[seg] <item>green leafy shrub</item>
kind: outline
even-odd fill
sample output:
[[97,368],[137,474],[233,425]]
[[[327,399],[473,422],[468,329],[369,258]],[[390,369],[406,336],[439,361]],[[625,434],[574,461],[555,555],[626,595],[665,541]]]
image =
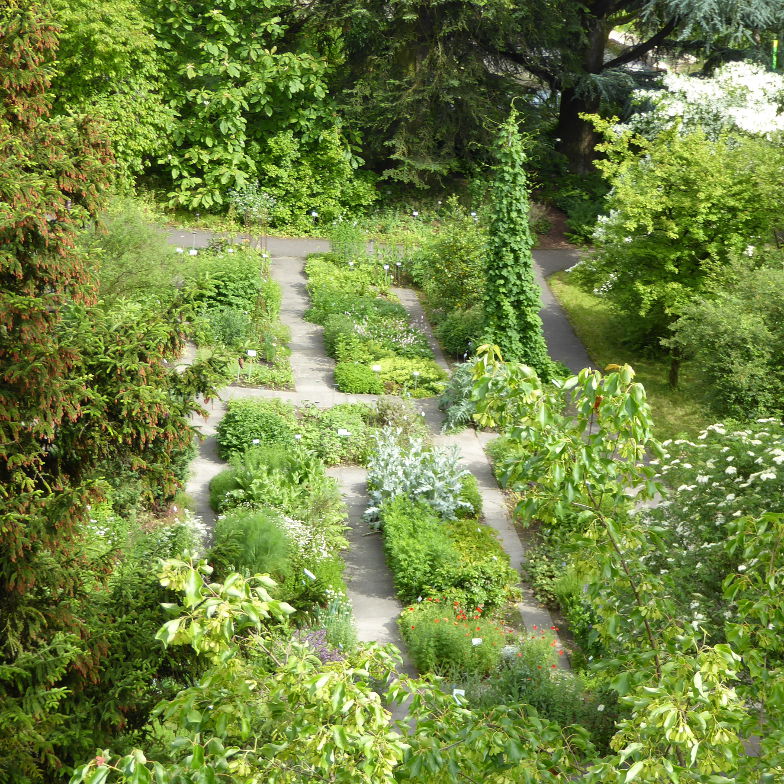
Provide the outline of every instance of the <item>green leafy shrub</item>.
[[484,617],[481,608],[474,607],[466,608],[445,598],[435,597],[404,609],[399,620],[399,626],[404,640],[418,670],[423,673],[432,673],[456,679],[469,675],[488,675],[497,667],[501,657],[505,639],[504,629],[498,621]]
[[326,351],[329,356],[333,357],[337,357],[337,343],[338,339],[352,335],[354,330],[354,323],[351,317],[343,313],[333,313],[325,317],[323,324],[324,328],[323,337]]
[[406,393],[416,398],[440,395],[445,390],[448,374],[432,359],[412,359],[397,357],[379,359],[376,363],[380,368],[378,375],[383,385],[383,390],[390,394],[397,394]]
[[268,262],[255,250],[239,247],[212,254],[204,252],[198,257],[199,261],[189,273],[186,282],[188,286],[188,297],[190,301],[205,308],[232,308],[254,314],[259,303],[262,290],[262,274],[267,274]]
[[522,568],[525,580],[531,587],[536,599],[551,608],[558,607],[558,600],[556,592],[556,585],[566,566],[562,552],[551,545],[541,543],[527,550],[525,563]]
[[456,358],[465,358],[472,353],[482,335],[484,328],[484,315],[481,307],[475,306],[462,311],[455,311],[447,314],[445,318],[435,327],[435,334],[446,353]]
[[564,174],[557,178],[558,188],[552,198],[553,203],[566,214],[569,239],[575,243],[590,245],[593,239],[593,234],[599,215],[605,211],[604,199],[608,191],[608,186],[599,174],[585,175]]
[[417,409],[412,400],[390,397],[382,397],[375,402],[373,423],[379,427],[386,428],[395,433],[397,442],[401,444],[409,444],[416,440],[426,444],[430,441],[431,432],[423,412]]
[[218,344],[235,349],[250,340],[254,332],[252,319],[248,312],[230,307],[206,309],[201,315],[205,322],[204,332],[201,336],[200,342],[213,345]]
[[271,210],[271,225],[297,232],[311,232],[315,226],[311,212],[316,212],[318,225],[331,222],[344,214],[355,214],[368,208],[376,199],[373,174],[353,167],[349,147],[338,125],[324,129],[311,143],[297,137],[291,129],[265,137],[257,169],[265,188],[276,200]]
[[640,510],[648,525],[654,526],[664,543],[647,558],[646,566],[656,573],[663,572],[672,586],[671,592],[684,618],[690,620],[700,615],[701,627],[723,642],[725,613],[733,613],[733,608],[723,596],[722,585],[727,576],[734,573],[743,561],[741,548],[727,548],[727,530],[733,520],[744,517],[758,517],[769,511],[779,511],[784,493],[784,425],[779,417],[770,417],[751,422],[724,422],[710,425],[693,440],[680,439],[662,442],[666,453],[653,463],[659,470],[658,479],[666,483],[670,489],[664,501],[651,509]]
[[673,337],[667,342],[679,348],[685,356],[692,357],[707,382],[706,389],[713,408],[720,415],[741,418],[778,414],[784,411],[784,283],[784,269],[765,267],[750,270],[747,258],[732,265],[701,298],[684,309],[683,314],[673,327]]
[[220,456],[225,459],[236,453],[242,453],[256,442],[262,445],[293,445],[296,426],[296,415],[292,404],[276,399],[268,400],[234,400],[229,402],[226,413],[217,428],[217,442]]
[[291,548],[286,535],[280,526],[279,515],[268,509],[235,509],[218,519],[215,526],[214,543],[209,556],[220,580],[234,570],[248,576],[260,573],[268,574],[279,582],[285,580],[291,570],[289,558]]
[[384,504],[381,511],[387,559],[394,576],[396,591],[402,601],[410,602],[419,597],[445,596],[462,604],[487,608],[499,607],[509,600],[519,579],[491,530],[473,520],[444,523],[427,504],[401,496]]
[[403,496],[399,496],[384,504],[380,514],[384,525],[384,542],[388,565],[393,572],[396,592],[402,602],[412,602],[419,596],[429,596],[440,595],[451,583],[451,575],[459,554],[441,520],[428,505]]
[[136,202],[126,199],[115,199],[108,203],[106,211],[98,217],[97,228],[87,228],[79,234],[78,243],[98,283],[100,298],[107,302],[122,298],[139,301],[154,298],[161,301],[169,300],[176,290],[173,285],[182,275],[183,257],[175,253],[162,232],[151,225],[151,219]]
[[470,473],[462,479],[461,498],[466,504],[458,513],[458,518],[477,518],[482,515],[483,507],[483,502],[476,477]]
[[335,383],[340,391],[351,394],[383,394],[385,390],[378,373],[374,371],[369,366],[353,362],[341,362],[336,365],[335,372]]
[[525,703],[534,707],[540,715],[563,726],[582,725],[590,731],[592,741],[604,749],[615,732],[615,721],[618,715],[618,694],[608,689],[591,690],[586,687],[579,676],[558,666],[557,660],[562,652],[548,635],[543,633],[518,638],[506,647],[498,667],[488,677],[467,679],[464,683],[468,702],[481,708],[489,708],[497,705]]
[[632,146],[628,133],[617,137],[613,126],[599,122],[609,141],[599,147],[610,154],[598,164],[612,186],[606,201],[607,214],[600,219],[594,235],[596,251],[575,269],[576,280],[606,299],[624,318],[625,329],[638,344],[656,346],[688,304],[700,300],[716,271],[743,255],[749,245],[763,245],[780,221],[780,192],[777,183],[784,161],[784,151],[760,138],[726,137],[711,141],[702,129],[683,134],[675,127],[664,130],[653,142],[635,136]]
[[458,432],[473,423],[473,415],[476,411],[476,405],[473,399],[473,376],[474,362],[466,362],[455,366],[439,402],[439,407],[446,414],[442,432]]
[[376,414],[370,407],[359,404],[340,404],[328,409],[320,409],[314,406],[302,409],[298,412],[300,419],[301,446],[317,455],[326,465],[351,464],[364,464],[369,457],[371,446],[371,434],[375,428],[370,422]]
[[461,209],[442,225],[437,232],[425,241],[408,266],[410,274],[423,291],[428,307],[440,315],[467,310],[481,303],[485,285],[484,269],[486,238],[483,228]]

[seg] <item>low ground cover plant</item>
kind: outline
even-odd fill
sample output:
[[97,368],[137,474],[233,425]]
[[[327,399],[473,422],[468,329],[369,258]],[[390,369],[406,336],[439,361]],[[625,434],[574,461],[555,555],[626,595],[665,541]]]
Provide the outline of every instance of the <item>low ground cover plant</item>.
[[394,399],[380,401],[375,405],[353,404],[340,404],[328,409],[321,409],[314,405],[295,406],[279,399],[259,400],[242,399],[229,402],[226,414],[217,427],[218,453],[225,460],[254,446],[278,446],[303,449],[328,465],[351,464],[366,464],[372,449],[372,437],[381,427],[393,425],[402,433],[422,437],[427,431],[426,425],[411,403]]
[[309,259],[306,268],[311,305],[307,315],[310,320],[323,325],[326,351],[337,360],[335,383],[341,391],[356,394],[407,394],[413,397],[425,397],[440,393],[443,389],[447,375],[435,362],[425,334],[411,324],[405,308],[394,300],[390,292],[393,280],[388,264],[382,264],[363,255],[358,256],[352,251],[351,255],[316,256]]

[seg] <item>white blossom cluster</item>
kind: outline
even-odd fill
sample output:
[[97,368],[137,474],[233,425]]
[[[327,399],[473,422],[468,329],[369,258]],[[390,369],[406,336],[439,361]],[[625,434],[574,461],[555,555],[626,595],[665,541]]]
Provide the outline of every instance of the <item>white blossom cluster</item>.
[[718,68],[710,78],[673,73],[666,74],[662,79],[664,90],[637,90],[634,97],[636,104],[652,108],[637,115],[618,130],[631,129],[650,139],[679,120],[683,131],[689,132],[700,126],[711,139],[726,131],[737,131],[770,139],[784,132],[784,75],[767,71],[762,66],[747,62],[732,62]]
[[650,461],[658,471],[657,479],[673,488],[657,507],[640,511],[644,521],[660,530],[667,547],[640,555],[640,560],[656,573],[668,576],[693,628],[698,629],[706,624],[713,627],[732,616],[733,608],[722,599],[722,580],[734,570],[743,571],[754,564],[739,563],[726,547],[731,534],[730,522],[742,516],[757,516],[767,512],[784,512],[784,426],[779,419],[761,419],[742,427],[719,423],[707,427],[694,440],[681,439],[663,442],[665,451],[660,460]]
[[332,555],[329,546],[323,533],[309,526],[303,522],[285,516],[281,518],[280,523],[289,540],[296,550],[301,559],[309,563],[313,563],[327,559]]

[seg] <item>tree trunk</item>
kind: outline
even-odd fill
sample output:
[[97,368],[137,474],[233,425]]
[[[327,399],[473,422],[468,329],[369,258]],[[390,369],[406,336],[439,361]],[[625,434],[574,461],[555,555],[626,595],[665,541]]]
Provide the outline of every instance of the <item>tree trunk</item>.
[[668,382],[671,389],[677,389],[679,382],[679,376],[681,364],[681,357],[680,352],[674,350],[671,359],[668,377]]
[[558,124],[556,128],[557,148],[567,159],[570,170],[576,173],[585,174],[594,171],[593,160],[595,156],[594,150],[597,139],[592,125],[578,116],[582,113],[594,113],[598,111],[600,102],[598,97],[578,96],[574,88],[566,88],[561,92]]
[[559,116],[555,135],[559,140],[557,150],[565,155],[573,172],[584,174],[593,171],[594,148],[597,140],[596,133],[590,123],[578,117],[582,113],[597,113],[600,107],[600,96],[588,81],[591,75],[600,73],[603,67],[605,51],[611,27],[605,18],[595,16],[587,9],[582,16],[582,25],[584,32],[581,60],[582,72],[574,75],[574,82],[561,90]]

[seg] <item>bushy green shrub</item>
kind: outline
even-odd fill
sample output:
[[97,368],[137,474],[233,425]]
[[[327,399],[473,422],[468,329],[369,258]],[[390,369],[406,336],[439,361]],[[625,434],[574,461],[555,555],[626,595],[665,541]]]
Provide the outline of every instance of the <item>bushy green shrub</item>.
[[87,228],[80,234],[78,242],[87,263],[97,280],[100,298],[109,303],[121,298],[139,301],[153,298],[164,301],[169,299],[176,290],[173,285],[182,274],[183,260],[166,241],[165,234],[151,224],[151,219],[136,202],[129,199],[115,199],[108,204],[105,212],[99,216],[96,226]]
[[225,459],[236,453],[242,453],[256,443],[263,445],[293,445],[297,423],[293,406],[287,402],[276,399],[268,400],[235,400],[229,402],[226,413],[217,428],[217,442],[220,456]]
[[[276,199],[271,212],[271,225],[297,232],[310,232],[317,226],[328,223],[345,214],[355,214],[369,207],[376,198],[372,174],[354,169],[348,145],[338,126],[332,126],[309,143],[298,138],[292,130],[285,130],[265,138],[257,165],[257,170],[266,190]],[[318,213],[315,222],[311,212]]]
[[367,406],[359,404],[340,404],[328,409],[320,409],[314,406],[302,409],[298,412],[300,417],[301,446],[311,451],[328,465],[349,464],[364,464],[369,457],[371,446],[371,434],[375,428],[370,423],[376,413]]
[[459,559],[459,553],[438,516],[428,505],[403,496],[399,496],[383,504],[381,515],[384,527],[384,544],[388,564],[393,573],[396,592],[402,602],[412,602],[418,597],[440,595],[450,584],[454,565]]
[[189,301],[206,308],[232,308],[254,314],[259,303],[262,287],[262,274],[267,274],[268,262],[256,251],[248,248],[236,247],[214,254],[203,252],[190,272],[186,281]]
[[518,637],[506,647],[498,667],[487,677],[475,677],[465,680],[464,685],[468,702],[480,708],[506,704],[524,703],[534,707],[540,715],[563,726],[578,724],[588,728],[592,741],[603,749],[615,732],[615,720],[618,716],[617,693],[607,689],[593,690],[586,688],[579,676],[559,667],[557,661],[563,651],[555,645],[547,633]]
[[482,515],[483,507],[483,502],[476,477],[469,473],[463,478],[461,492],[461,498],[467,505],[458,511],[458,518],[462,519],[469,518],[477,518]]
[[769,267],[750,269],[749,259],[744,258],[744,262],[737,262],[697,301],[686,307],[683,314],[673,327],[673,337],[667,342],[676,346],[688,357],[692,358],[707,382],[706,390],[713,408],[719,415],[746,418],[779,414],[784,410],[784,269]]
[[425,444],[429,442],[431,432],[424,413],[418,409],[412,400],[390,397],[382,397],[375,402],[375,411],[373,423],[379,427],[387,428],[396,434],[396,441],[401,444],[409,444],[414,441],[419,441]]
[[399,620],[399,626],[410,653],[418,670],[423,673],[432,673],[456,679],[469,675],[488,675],[497,667],[501,657],[505,639],[504,629],[498,621],[484,617],[480,607],[463,608],[459,603],[436,597],[429,601],[425,600],[404,610]]
[[462,359],[472,354],[483,332],[484,326],[484,316],[481,307],[476,306],[463,311],[455,311],[447,314],[443,320],[438,323],[435,329],[435,333],[445,352],[455,358]]
[[459,311],[465,311],[481,303],[484,290],[484,259],[486,238],[483,228],[462,210],[441,226],[438,232],[425,241],[412,260],[409,269],[416,283],[422,288],[429,308],[443,314]]
[[519,577],[509,565],[509,560],[490,529],[474,520],[444,523],[427,504],[401,496],[384,504],[381,511],[387,559],[394,576],[396,591],[403,602],[412,602],[418,597],[446,596],[451,601],[487,609],[503,606],[513,596]]
[[337,259],[344,263],[353,262],[362,262],[367,260],[367,239],[363,230],[356,221],[347,220],[339,218],[331,223],[327,231],[327,235],[330,242],[331,254]]
[[341,362],[336,365],[335,372],[335,383],[340,391],[351,394],[384,394],[384,387],[378,373],[372,370],[370,366],[352,362]]
[[[388,293],[392,281],[381,266],[368,263],[349,265],[340,263],[329,257],[321,256],[313,256],[306,262],[306,272],[308,279],[308,291],[311,301],[311,306],[305,316],[315,323],[323,324],[329,315],[344,313],[350,313],[354,316],[366,315],[377,307],[375,299]],[[398,312],[401,306],[397,305],[393,312]],[[384,306],[380,302],[378,307]]]
[[291,548],[287,536],[281,527],[278,514],[268,509],[235,509],[218,519],[215,526],[214,541],[209,557],[219,579],[236,570],[248,576],[259,573],[269,574],[278,582],[284,581],[291,571],[289,557]]
[[336,357],[337,339],[352,335],[354,328],[354,323],[352,319],[344,313],[334,313],[327,316],[323,322],[324,329],[323,336],[326,351],[329,356]]
[[204,331],[200,336],[199,342],[213,345],[218,344],[235,349],[250,340],[254,332],[252,319],[249,313],[237,308],[224,307],[207,309],[201,314],[204,321]]

